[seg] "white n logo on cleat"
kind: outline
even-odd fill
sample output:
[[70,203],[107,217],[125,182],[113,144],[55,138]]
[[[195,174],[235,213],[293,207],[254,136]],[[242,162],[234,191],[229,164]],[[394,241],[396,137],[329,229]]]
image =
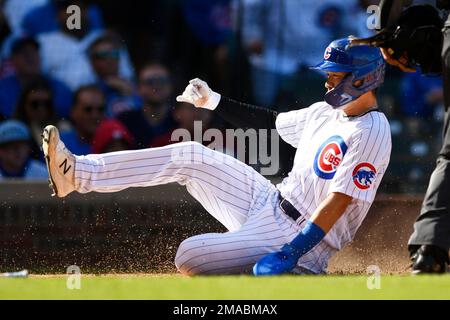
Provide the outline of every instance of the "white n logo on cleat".
[[66,158],[59,167],[59,168],[64,167],[63,172],[64,170],[64,175],[71,169],[71,165],[70,164],[67,168],[67,158]]

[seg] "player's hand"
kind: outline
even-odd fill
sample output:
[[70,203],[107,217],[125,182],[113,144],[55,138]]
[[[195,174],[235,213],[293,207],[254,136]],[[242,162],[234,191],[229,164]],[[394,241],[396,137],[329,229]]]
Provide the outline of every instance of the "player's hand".
[[211,90],[206,82],[197,78],[190,81],[189,84],[181,95],[180,95],[175,99],[179,102],[184,102],[192,104],[198,108],[205,108],[210,110],[214,110],[217,106],[220,101],[221,95]]
[[299,250],[290,244],[287,244],[282,247],[280,251],[268,254],[262,258],[255,264],[253,268],[253,272],[255,276],[261,276],[278,275],[292,271],[296,266],[299,259],[301,255]]
[[407,66],[407,59],[404,55],[398,60],[392,57],[391,50],[393,49],[385,48],[380,48],[382,54],[385,61],[389,64],[397,67],[401,69],[402,71],[410,73],[414,73],[417,71],[416,70]]

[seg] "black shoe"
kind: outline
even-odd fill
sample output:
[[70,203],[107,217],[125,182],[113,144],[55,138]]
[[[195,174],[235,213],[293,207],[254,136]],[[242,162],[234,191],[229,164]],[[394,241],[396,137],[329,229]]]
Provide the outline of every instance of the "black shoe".
[[412,256],[411,258],[413,262],[412,267],[412,274],[430,274],[443,273],[447,272],[447,267],[449,263],[449,257],[448,252],[438,247],[431,245],[422,245]]

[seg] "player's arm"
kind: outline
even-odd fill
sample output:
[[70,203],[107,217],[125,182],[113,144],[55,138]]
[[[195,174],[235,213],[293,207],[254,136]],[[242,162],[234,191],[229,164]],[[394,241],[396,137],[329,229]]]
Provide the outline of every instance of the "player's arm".
[[330,193],[326,199],[319,206],[299,234],[288,244],[284,245],[280,251],[265,256],[256,263],[253,270],[255,275],[276,275],[291,271],[296,265],[300,257],[307,253],[317,245],[321,241],[344,213],[351,202],[354,198],[342,193]]
[[226,121],[236,127],[246,129],[251,128],[258,129],[262,128],[267,129],[274,129],[278,113],[270,109],[236,101],[232,99],[223,96],[211,90],[207,84],[207,83],[199,79],[195,79],[190,81],[183,94],[177,97],[177,102],[185,102],[193,104],[195,107],[213,110],[221,116]]
[[312,216],[309,221],[315,224],[322,229],[325,234],[329,232],[335,223],[336,223],[346,210],[348,206],[354,198],[342,193],[331,193],[320,205]]
[[216,110],[217,113],[226,121],[236,127],[246,129],[250,128],[259,129],[261,128],[266,129],[274,129],[278,113],[267,108],[266,108],[253,105],[236,101],[232,99],[223,96]]

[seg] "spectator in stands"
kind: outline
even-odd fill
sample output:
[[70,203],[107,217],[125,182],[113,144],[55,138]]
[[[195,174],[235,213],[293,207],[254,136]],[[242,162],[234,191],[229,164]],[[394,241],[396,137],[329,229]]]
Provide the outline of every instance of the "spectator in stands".
[[3,51],[3,47],[5,42],[9,41],[12,37],[12,33],[10,25],[8,21],[5,4],[5,0],[0,0],[0,79],[12,73],[12,68],[9,61],[8,57],[4,56]]
[[[66,23],[68,17],[65,6],[57,6],[58,20],[60,29],[58,30],[41,34],[37,38],[41,46],[42,60],[43,69],[53,76],[61,80],[75,92],[80,86],[94,83],[96,80],[95,74],[91,67],[87,51],[92,42],[104,33],[99,30],[90,30],[86,27],[90,22],[86,5],[80,0],[72,0],[72,4],[80,6],[81,10],[81,28],[77,29],[69,30]],[[122,47],[120,51],[119,72],[122,78],[129,79],[133,79],[133,71],[127,50]]]
[[214,88],[221,88],[221,92],[224,92],[227,76],[228,42],[233,34],[232,23],[232,0],[186,0],[180,2],[179,15],[175,16],[179,19],[174,22],[173,34],[171,36],[171,47],[168,52],[172,59],[179,63],[178,67],[182,69],[180,72],[190,79],[195,75],[207,80]]
[[29,145],[30,135],[27,126],[21,122],[14,120],[9,120],[0,123],[0,180],[9,179],[44,180],[48,178],[46,167],[43,163],[32,159],[30,155],[31,150]]
[[[22,29],[28,34],[34,36],[42,33],[55,31],[59,30],[58,11],[61,8],[67,9],[70,6],[77,3],[77,1],[69,0],[50,0],[40,6],[35,8],[26,14],[22,22]],[[87,13],[88,19],[88,23],[83,26],[89,31],[101,29],[104,27],[102,15],[99,7],[94,4],[85,5],[86,1],[82,1],[84,5],[83,8]],[[33,1],[25,0],[31,2]]]
[[25,17],[32,11],[37,8],[47,4],[50,0],[6,0],[4,6],[4,12],[10,28],[14,35],[19,35],[24,33],[23,26],[23,22]]
[[49,84],[45,79],[41,78],[42,79],[37,79],[24,88],[20,97],[13,117],[27,125],[31,133],[31,138],[30,143],[33,158],[43,160],[43,155],[40,149],[42,132],[45,126],[56,123],[55,113],[53,103],[53,96],[51,88]]
[[0,80],[0,113],[7,117],[11,117],[17,103],[22,90],[31,83],[40,78],[45,78],[48,82],[54,94],[55,110],[58,117],[68,117],[72,100],[72,93],[68,87],[62,82],[44,74],[41,69],[41,65],[38,42],[32,38],[28,37],[17,38],[12,47],[11,60],[16,73]]
[[377,20],[374,20],[378,18],[373,11],[367,12],[368,8],[371,6],[376,6],[380,4],[380,0],[358,0],[354,7],[351,11],[351,19],[355,22],[354,25],[356,29],[356,34],[354,35],[362,38],[369,37],[375,34],[376,30],[371,26],[376,25]]
[[93,139],[92,149],[92,153],[96,154],[127,150],[133,149],[134,144],[134,140],[132,136],[126,128],[120,121],[113,119],[108,119],[101,122],[97,129]]
[[126,79],[119,76],[119,63],[121,44],[120,38],[115,33],[106,33],[94,41],[89,48],[88,52],[89,54],[91,65],[97,77],[97,84],[102,90],[106,98],[106,114],[111,117],[115,117],[122,112],[139,108],[141,104],[141,99],[136,95],[134,84]]
[[205,141],[203,135],[206,130],[210,128],[212,116],[211,112],[207,110],[194,108],[190,104],[184,103],[176,103],[172,113],[176,123],[177,127],[175,127],[163,134],[153,139],[149,147],[159,147],[174,143],[188,141],[196,141],[205,145],[209,145],[212,141]]
[[[353,33],[347,28],[353,24],[349,22],[349,10],[354,7],[355,0],[304,0],[300,1],[254,0],[244,0],[241,7],[243,19],[242,34],[243,45],[248,51],[252,71],[253,93],[255,102],[260,105],[272,106],[279,95],[281,86],[286,82],[293,81],[296,74],[302,67],[308,67],[314,65],[317,58],[323,55],[323,50],[331,40]],[[299,77],[308,77],[310,74],[306,68]]]
[[193,139],[194,137],[195,122],[200,122],[202,130],[201,134],[210,127],[212,117],[212,113],[208,110],[197,108],[192,108],[192,105],[184,103],[177,103],[173,111],[174,118],[177,123],[179,128],[185,129],[190,132]]
[[434,117],[433,116],[439,109],[443,110],[443,84],[442,77],[424,77],[419,71],[415,73],[404,73],[401,83],[401,103],[402,115],[409,117],[419,117],[430,120]]
[[135,139],[137,148],[144,148],[152,146],[152,142],[159,137],[167,135],[176,125],[171,113],[173,95],[173,86],[169,70],[163,65],[155,62],[151,62],[144,66],[140,72],[138,90],[144,106],[141,109],[124,112],[117,117],[128,129]]
[[68,148],[78,155],[84,155],[92,152],[92,144],[95,133],[99,125],[105,116],[105,98],[100,88],[94,85],[82,86],[75,94],[74,99],[74,104],[71,111],[71,119],[73,126],[72,130],[66,131],[61,133],[61,138]]

